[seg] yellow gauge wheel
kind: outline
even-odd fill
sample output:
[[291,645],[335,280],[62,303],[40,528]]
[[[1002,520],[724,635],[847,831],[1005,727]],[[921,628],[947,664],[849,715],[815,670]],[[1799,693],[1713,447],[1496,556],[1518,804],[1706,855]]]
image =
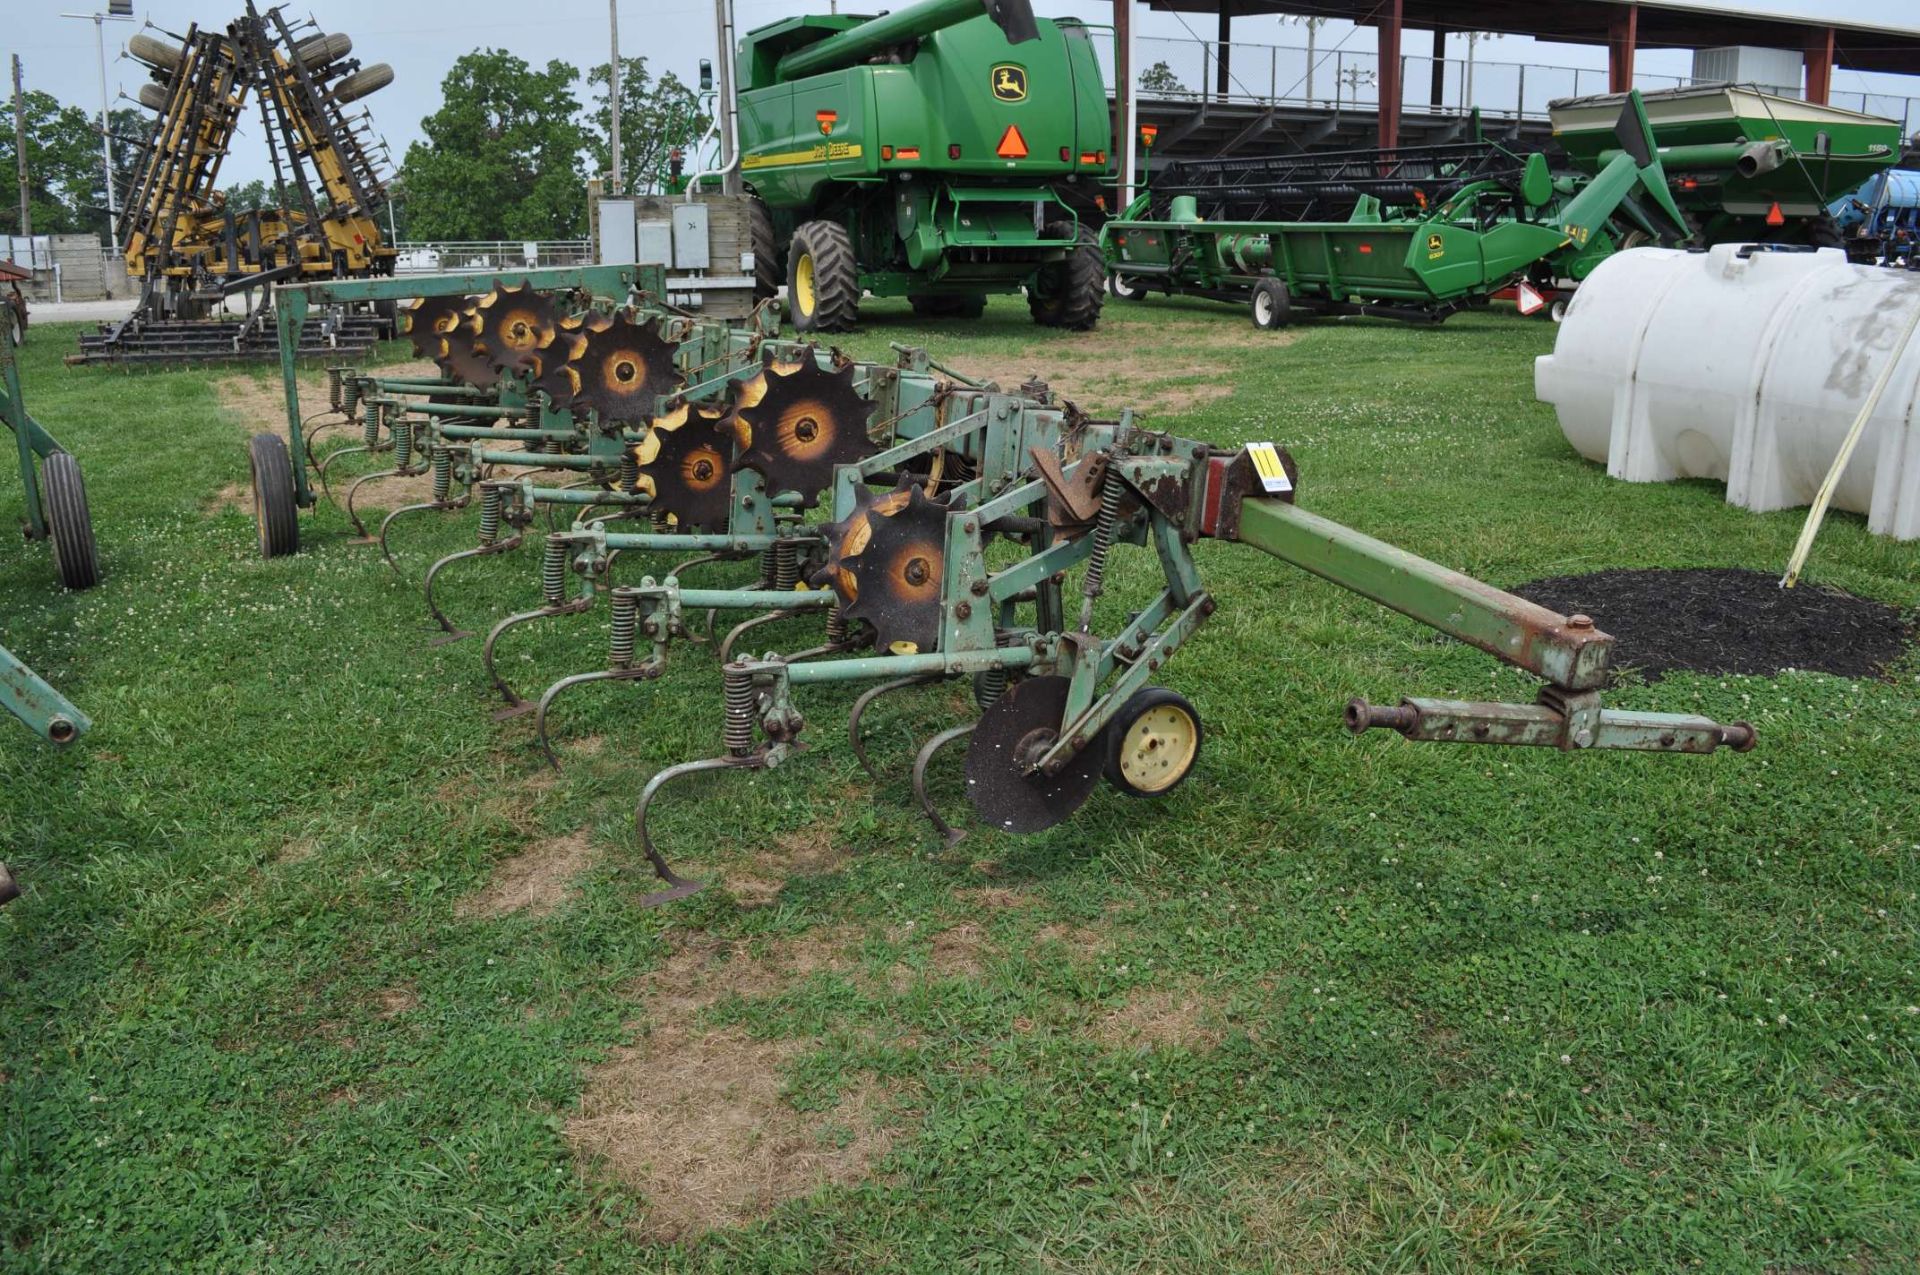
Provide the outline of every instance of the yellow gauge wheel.
[[1183,697],[1165,688],[1146,688],[1130,698],[1108,728],[1112,742],[1106,776],[1115,789],[1134,797],[1159,797],[1173,790],[1191,773],[1202,746],[1204,732],[1197,710]]
[[802,253],[795,262],[793,282],[793,305],[800,315],[810,316],[815,312],[817,300],[814,265],[811,253]]

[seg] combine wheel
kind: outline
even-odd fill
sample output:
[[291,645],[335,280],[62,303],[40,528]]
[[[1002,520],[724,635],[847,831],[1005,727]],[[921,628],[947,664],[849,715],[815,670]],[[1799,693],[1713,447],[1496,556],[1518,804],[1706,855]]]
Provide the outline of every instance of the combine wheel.
[[755,300],[760,301],[776,296],[783,281],[783,271],[771,213],[766,204],[757,197],[750,197],[750,245],[754,254]]
[[100,578],[95,541],[81,472],[74,458],[66,452],[53,452],[44,460],[41,477],[44,488],[46,512],[56,571],[62,585],[71,590],[84,590],[96,585]]
[[294,480],[287,443],[277,435],[264,433],[253,436],[249,446],[254,507],[261,557],[272,558],[292,554],[300,548]]
[[1150,687],[1136,692],[1122,707],[1107,729],[1110,750],[1105,773],[1108,782],[1121,793],[1140,798],[1164,796],[1180,785],[1191,772],[1204,742],[1204,730],[1198,713],[1186,698],[1166,688]]
[[1028,284],[1029,311],[1039,325],[1081,331],[1090,330],[1096,325],[1103,302],[1106,275],[1104,258],[1093,230],[1064,221],[1047,222],[1042,234],[1049,239],[1077,239],[1076,243],[1063,260],[1043,266]]
[[851,330],[856,321],[861,292],[850,238],[844,226],[828,221],[814,221],[803,224],[795,231],[789,252],[788,270],[789,310],[797,332],[842,332]]
[[1264,330],[1274,330],[1286,326],[1290,319],[1290,294],[1285,284],[1277,278],[1265,278],[1255,285],[1251,299],[1251,316],[1255,327]]
[[1107,286],[1109,293],[1117,299],[1132,302],[1144,301],[1149,294],[1148,289],[1133,278],[1114,273],[1108,276]]

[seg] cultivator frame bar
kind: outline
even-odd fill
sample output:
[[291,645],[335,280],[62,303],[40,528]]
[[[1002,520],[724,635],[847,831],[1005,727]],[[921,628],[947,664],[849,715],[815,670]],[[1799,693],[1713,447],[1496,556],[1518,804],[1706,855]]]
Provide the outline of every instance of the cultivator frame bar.
[[[1192,551],[1202,538],[1244,543],[1381,604],[1542,679],[1533,704],[1405,699],[1390,708],[1355,699],[1344,710],[1349,730],[1391,729],[1419,741],[1686,753],[1753,747],[1752,728],[1689,715],[1619,712],[1601,704],[1613,642],[1587,618],[1556,613],[1296,507],[1298,468],[1270,443],[1228,451],[1148,428],[1131,413],[1096,421],[1036,381],[1011,392],[954,375],[921,350],[898,347],[894,364],[864,362],[748,328],[654,312],[648,320],[672,344],[679,383],[645,421],[605,422],[542,402],[541,374],[502,373],[489,391],[467,387],[445,404],[450,384],[342,374],[340,383],[400,445],[418,416],[436,452],[468,448],[455,472],[481,493],[481,546],[436,562],[428,581],[448,563],[517,545],[539,506],[578,514],[545,537],[540,556],[541,607],[505,616],[490,629],[482,658],[511,715],[533,710],[546,752],[549,708],[569,687],[657,678],[677,642],[716,645],[725,694],[720,753],[662,769],[639,789],[634,835],[665,887],[646,902],[684,898],[702,884],[677,873],[652,840],[648,817],[666,786],[700,772],[772,769],[796,757],[807,725],[801,701],[820,685],[861,685],[847,724],[854,753],[871,772],[860,722],[880,696],[958,677],[972,677],[981,717],[934,733],[917,751],[911,771],[916,801],[948,844],[964,836],[934,805],[926,778],[940,750],[966,740],[970,801],[982,821],[1019,833],[1054,826],[1085,802],[1102,773],[1132,796],[1161,795],[1186,776],[1199,752],[1198,711],[1152,682],[1218,607]],[[660,434],[725,419],[733,432],[725,526],[678,527],[660,519],[639,479],[668,452]],[[494,649],[511,628],[593,609],[603,592],[609,600],[607,665],[558,678],[535,702],[519,697],[494,670]],[[628,268],[606,273],[524,272],[513,279],[455,275],[429,284],[446,296],[489,285],[496,300],[532,283],[571,290],[578,315],[646,290]],[[1111,554],[1150,546],[1162,572],[1156,597],[1102,634],[1094,625]],[[818,638],[798,650],[735,655],[748,634],[775,620],[818,616]],[[760,578],[743,587],[693,587],[682,578],[695,564],[757,557]],[[530,466],[558,460],[588,474],[591,489],[539,486],[530,474],[486,479],[485,466]],[[666,573],[615,584],[611,568],[622,553],[674,553]],[[374,289],[380,285],[314,284],[280,305],[292,323],[307,290]],[[300,407],[287,359],[289,425],[299,441]],[[843,448],[829,468],[808,460],[835,439]],[[535,453],[495,449],[489,438],[541,446]],[[720,640],[718,614],[746,616]],[[461,508],[442,485],[431,508]],[[617,470],[591,435],[625,458]],[[569,453],[544,450],[564,434]]]

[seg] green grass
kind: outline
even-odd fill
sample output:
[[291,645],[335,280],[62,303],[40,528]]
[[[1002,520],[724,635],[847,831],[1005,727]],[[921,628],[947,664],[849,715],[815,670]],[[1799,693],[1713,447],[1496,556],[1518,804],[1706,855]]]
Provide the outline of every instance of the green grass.
[[[601,739],[547,786],[526,722],[495,724],[475,642],[434,649],[419,599],[323,504],[296,559],[259,561],[249,517],[212,499],[245,475],[245,424],[222,409],[207,375],[65,369],[74,330],[43,327],[25,354],[28,403],[86,468],[107,581],[88,595],[58,593],[44,547],[14,545],[0,567],[0,640],[91,713],[95,731],[66,753],[0,730],[0,848],[29,893],[0,914],[0,1232],[6,1269],[1001,1271],[1907,1269],[1920,1259],[1919,660],[1881,681],[1676,676],[1614,693],[1614,704],[1754,721],[1760,750],[1698,759],[1481,751],[1347,737],[1337,719],[1349,695],[1532,698],[1528,679],[1246,548],[1208,543],[1198,552],[1221,609],[1166,674],[1207,716],[1208,744],[1194,780],[1159,804],[1099,793],[1073,821],[1024,841],[981,830],[944,857],[898,783],[867,784],[843,739],[849,693],[808,695],[814,749],[776,772],[669,791],[656,831],[683,869],[720,885],[663,911],[635,905],[651,882],[628,822],[639,784],[662,765],[718,751],[721,696],[710,653],[683,647],[659,683],[577,691],[557,712],[563,740]],[[1627,487],[1573,456],[1530,386],[1552,328],[1485,313],[1431,331],[1326,322],[1280,345],[1220,307],[1112,304],[1093,339],[1036,332],[1016,300],[997,300],[982,323],[918,327],[900,304],[875,303],[850,352],[881,358],[890,339],[1024,370],[1097,349],[1095,409],[1121,407],[1127,382],[1196,399],[1155,423],[1219,443],[1274,438],[1301,461],[1304,505],[1499,584],[1618,566],[1781,566],[1801,519],[1731,510],[1714,484]],[[636,982],[698,937],[745,942],[744,960],[809,939],[839,943],[847,965],[705,1009],[700,1022],[803,1043],[782,1074],[794,1108],[831,1111],[856,1073],[883,1077],[899,1108],[894,1146],[865,1181],[788,1202],[752,1224],[669,1245],[642,1240],[648,1202],[604,1162],[576,1160],[563,1131],[594,1069],[651,1018]],[[468,919],[455,909],[528,845],[582,831],[601,854],[551,915]],[[1920,555],[1838,515],[1820,539],[1813,578],[1911,608],[1920,597]],[[603,662],[604,613],[510,636],[501,664],[524,691]],[[1175,988],[1216,1025],[1208,1037],[1132,1050],[1094,1030],[1132,998]],[[451,570],[448,607],[472,627],[537,598],[533,554]],[[783,838],[833,842],[848,856],[749,909],[726,888]],[[875,755],[902,773],[914,742],[963,712],[939,689],[875,710]],[[404,524],[395,539],[414,579],[432,556],[472,542],[472,515]],[[942,968],[932,936],[963,921],[980,926],[976,971]],[[1115,613],[1152,584],[1144,553],[1116,573]],[[989,884],[1024,893],[1031,905],[988,909],[960,890]],[[806,646],[815,630],[795,621],[754,638],[761,649]],[[21,513],[12,481],[0,484],[0,519]]]

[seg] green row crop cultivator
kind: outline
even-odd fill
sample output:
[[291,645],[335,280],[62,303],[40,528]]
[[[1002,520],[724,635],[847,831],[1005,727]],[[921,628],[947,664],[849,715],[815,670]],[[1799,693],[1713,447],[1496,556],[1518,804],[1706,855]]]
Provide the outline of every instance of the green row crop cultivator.
[[[881,694],[966,677],[981,713],[925,740],[911,770],[918,802],[949,842],[959,837],[928,796],[928,766],[940,749],[966,740],[967,795],[979,820],[1008,832],[1037,832],[1071,816],[1103,778],[1130,796],[1163,796],[1191,773],[1203,740],[1199,712],[1155,677],[1216,608],[1192,551],[1204,537],[1253,546],[1533,673],[1546,683],[1533,705],[1407,699],[1395,707],[1348,704],[1349,728],[1387,727],[1419,740],[1695,753],[1753,746],[1752,729],[1691,716],[1621,712],[1600,706],[1613,641],[1583,616],[1563,617],[1296,507],[1297,472],[1284,451],[1263,442],[1228,452],[1150,428],[1132,413],[1094,420],[1035,381],[1010,392],[948,372],[921,350],[900,348],[893,363],[865,362],[772,335],[767,306],[741,327],[694,319],[649,303],[660,282],[634,267],[309,285],[281,290],[292,457],[271,434],[254,440],[256,501],[265,553],[295,547],[294,505],[312,503],[291,343],[307,303],[418,297],[406,316],[416,348],[434,357],[444,375],[412,382],[334,369],[329,411],[364,428],[363,448],[393,450],[395,470],[425,464],[436,477],[428,509],[461,509],[478,492],[480,545],[433,564],[427,601],[448,637],[462,636],[431,601],[432,580],[450,563],[519,545],[539,509],[573,511],[569,527],[546,535],[540,556],[541,606],[498,621],[483,657],[510,713],[535,711],[544,745],[549,707],[570,686],[658,677],[675,642],[714,638],[719,613],[745,617],[717,645],[725,700],[718,755],[660,770],[638,792],[636,838],[667,887],[649,901],[682,897],[700,886],[675,874],[648,836],[648,813],[666,784],[695,772],[773,768],[795,757],[806,723],[801,701],[822,684],[862,684],[849,718],[852,750],[866,766],[860,718]],[[608,595],[608,664],[558,680],[534,701],[519,696],[493,669],[492,650],[510,627],[587,610]],[[1113,555],[1150,545],[1160,569],[1157,597],[1124,617],[1101,605]],[[817,638],[800,651],[735,655],[745,634],[778,618],[818,616]],[[682,579],[696,564],[756,562],[757,577],[743,588],[690,587]],[[655,554],[666,569],[615,584],[617,560]],[[578,486],[538,486],[540,469],[566,471]]]
[[[27,539],[49,541],[57,575],[63,587],[80,591],[96,585],[100,575],[85,487],[77,462],[26,409],[13,343],[0,338],[0,415],[12,433],[25,500],[24,533]],[[64,746],[76,741],[92,725],[86,715],[0,644],[0,706],[51,743]],[[0,904],[17,897],[19,891],[5,865],[0,862]]]

